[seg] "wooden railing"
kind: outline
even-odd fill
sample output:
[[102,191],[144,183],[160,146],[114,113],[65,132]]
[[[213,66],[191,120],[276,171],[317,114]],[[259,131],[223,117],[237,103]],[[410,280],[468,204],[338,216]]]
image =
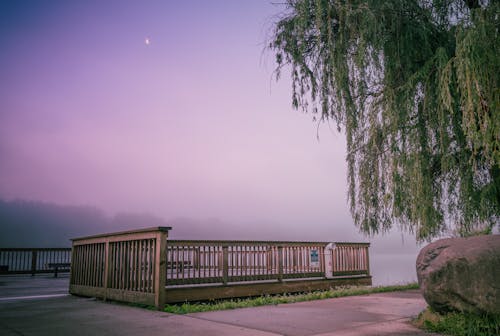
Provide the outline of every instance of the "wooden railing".
[[169,228],[163,227],[154,228],[73,239],[72,261],[70,283],[70,293],[107,299],[153,305],[161,309],[166,301],[175,302],[190,300],[200,300],[236,296],[255,295],[310,290],[326,289],[338,284],[371,284],[369,269],[368,250],[369,244],[357,243],[247,241],[210,241],[166,240]]
[[[54,273],[54,268],[49,266],[52,264],[69,264],[71,261],[71,248],[0,248],[0,274],[30,274],[34,275],[40,273]],[[69,267],[65,268],[60,268],[57,272],[69,272]]]
[[364,274],[368,275],[370,274],[369,259],[369,243],[335,243],[332,252],[332,276],[348,276]]
[[284,279],[321,277],[325,276],[325,243],[305,242],[238,241],[203,241],[169,240],[167,244],[167,285],[197,284],[204,283],[221,283],[266,280],[276,279],[280,281]]
[[167,233],[170,228],[164,227],[156,227],[147,229],[123,232],[73,239],[73,251],[70,284],[70,293],[80,295],[97,297],[108,299],[153,305],[161,309],[165,302],[165,281],[166,275],[165,246],[167,238]]

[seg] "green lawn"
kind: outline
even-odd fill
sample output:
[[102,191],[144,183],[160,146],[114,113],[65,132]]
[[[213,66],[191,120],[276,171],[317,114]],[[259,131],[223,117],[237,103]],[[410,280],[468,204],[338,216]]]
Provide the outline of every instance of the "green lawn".
[[500,316],[494,316],[483,314],[479,315],[467,313],[463,313],[455,312],[442,315],[433,311],[430,307],[420,314],[414,322],[416,326],[422,329],[447,335],[460,336],[491,336],[500,335]]
[[267,305],[273,305],[324,299],[367,294],[400,291],[412,289],[419,289],[418,284],[414,283],[411,284],[375,287],[362,286],[356,287],[341,287],[325,291],[318,291],[306,293],[295,294],[269,295],[251,298],[209,301],[205,302],[176,304],[166,305],[164,311],[169,313],[182,314],[220,310],[253,307]]

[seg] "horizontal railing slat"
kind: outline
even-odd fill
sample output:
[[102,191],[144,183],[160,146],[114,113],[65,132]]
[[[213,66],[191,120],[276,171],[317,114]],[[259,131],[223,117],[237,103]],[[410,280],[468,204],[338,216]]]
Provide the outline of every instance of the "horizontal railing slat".
[[[168,239],[168,245],[191,246],[203,246],[211,244],[212,245],[230,246],[231,245],[267,245],[272,244],[278,246],[299,246],[303,245],[310,246],[323,245],[325,246],[332,242],[318,241],[263,241],[255,240],[257,241],[249,240],[172,240]],[[336,245],[341,246],[369,246],[371,243],[351,242],[335,242]]]
[[0,248],[0,252],[19,251],[71,251],[71,248]]

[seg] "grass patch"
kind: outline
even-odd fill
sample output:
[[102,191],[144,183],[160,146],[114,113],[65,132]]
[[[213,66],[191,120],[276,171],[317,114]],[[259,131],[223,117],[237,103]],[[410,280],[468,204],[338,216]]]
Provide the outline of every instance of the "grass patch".
[[169,313],[182,314],[201,312],[241,308],[254,307],[266,305],[274,305],[324,299],[367,294],[389,292],[400,291],[412,289],[419,289],[418,284],[412,282],[412,284],[388,286],[376,287],[341,287],[324,291],[317,291],[305,293],[295,294],[269,295],[251,298],[220,300],[201,302],[166,305],[164,311]]
[[500,335],[500,316],[493,316],[485,314],[479,315],[468,313],[463,313],[455,312],[442,315],[433,311],[430,307],[420,314],[414,322],[415,325],[420,328],[425,330],[455,336],[485,336]]

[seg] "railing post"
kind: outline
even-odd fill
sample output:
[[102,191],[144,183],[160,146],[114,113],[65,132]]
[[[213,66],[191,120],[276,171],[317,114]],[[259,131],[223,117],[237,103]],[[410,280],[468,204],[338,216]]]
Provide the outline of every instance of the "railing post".
[[223,246],[222,250],[223,252],[222,259],[223,269],[223,284],[226,285],[227,285],[228,281],[228,246]]
[[332,277],[335,276],[335,273],[337,269],[337,247],[336,245],[332,248],[331,253],[332,264],[331,266],[332,268],[331,273]]
[[367,273],[368,277],[370,274],[370,270],[369,253],[369,246],[367,246],[365,247],[366,253],[366,259]]
[[110,260],[109,245],[110,247],[109,241],[105,241],[104,260],[104,272],[103,281],[104,295],[103,300],[106,301],[108,293],[109,284],[110,278],[111,265]]
[[35,276],[37,263],[37,250],[32,250],[32,257],[31,270],[32,276]]
[[74,247],[72,242],[72,244],[70,258],[70,285],[73,284],[74,284],[75,275],[74,272],[74,268],[75,262],[74,264],[75,256],[75,252]]
[[155,273],[154,283],[155,287],[154,289],[155,297],[155,305],[158,310],[163,310],[165,304],[166,280],[166,275],[167,271],[166,264],[166,253],[167,231],[159,231],[156,236],[156,240]]
[[283,281],[283,248],[282,246],[278,246],[278,281],[281,282]]
[[327,254],[325,246],[322,247],[322,253],[319,255],[322,256],[320,263],[321,261],[321,269],[324,278],[327,278],[326,261],[327,263],[326,252]]

